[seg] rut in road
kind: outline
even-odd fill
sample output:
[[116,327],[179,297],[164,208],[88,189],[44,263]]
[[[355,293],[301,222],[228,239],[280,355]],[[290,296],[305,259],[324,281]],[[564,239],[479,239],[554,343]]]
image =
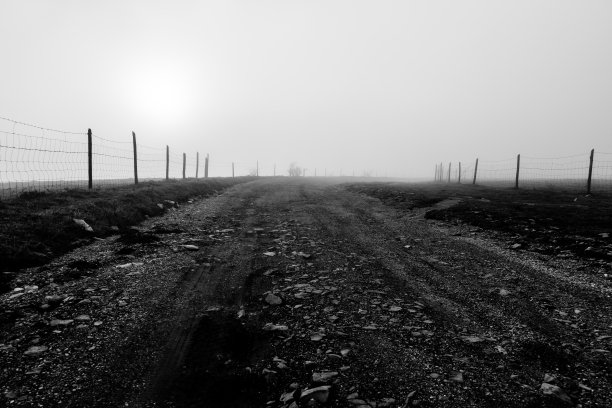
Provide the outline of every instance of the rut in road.
[[[182,306],[163,358],[143,400],[189,407],[208,400],[213,406],[258,406],[267,400],[275,389],[257,373],[240,374],[226,370],[217,356],[241,361],[246,366],[258,366],[261,359],[270,359],[273,338],[260,330],[270,316],[267,309],[258,314],[259,297],[274,285],[273,278],[263,274],[271,268],[288,271],[296,259],[287,256],[265,257],[265,251],[280,251],[276,238],[289,233],[296,242],[303,236],[317,243],[311,268],[330,271],[339,270],[357,259],[363,260],[338,280],[362,295],[367,304],[369,275],[381,280],[393,298],[424,305],[429,331],[414,325],[406,331],[391,329],[356,336],[365,351],[355,367],[367,366],[371,370],[381,369],[389,379],[387,387],[407,391],[418,385],[421,393],[437,396],[439,405],[446,403],[432,378],[423,379],[435,366],[440,371],[469,373],[474,389],[467,389],[454,401],[484,406],[504,400],[510,391],[498,385],[505,382],[497,377],[519,372],[534,379],[542,372],[558,372],[567,377],[578,378],[587,370],[604,373],[608,366],[596,357],[582,364],[580,373],[574,364],[580,355],[575,337],[569,335],[566,325],[555,318],[553,304],[570,305],[581,312],[590,326],[604,328],[612,323],[609,293],[604,289],[581,285],[569,279],[561,279],[533,260],[528,262],[489,245],[469,238],[450,236],[443,227],[439,228],[420,217],[408,216],[383,206],[376,200],[354,194],[332,183],[292,180],[263,180],[233,188],[223,196],[224,203],[214,215],[219,223],[232,225],[231,238],[207,250],[208,261],[186,277],[176,294]],[[538,402],[538,392],[527,392],[517,387],[510,392]],[[591,379],[591,383],[604,388],[611,381],[609,374]],[[274,346],[274,352],[287,348],[300,354],[302,348],[284,340],[288,346]],[[347,373],[365,383],[371,374],[355,370]],[[253,312],[239,320],[235,317],[245,307]],[[415,343],[411,336],[424,332],[426,339]],[[354,324],[343,327],[345,331],[361,327]],[[406,373],[406,364],[412,364],[411,373]],[[189,222],[206,222],[206,218]],[[518,399],[517,407],[526,401]]]

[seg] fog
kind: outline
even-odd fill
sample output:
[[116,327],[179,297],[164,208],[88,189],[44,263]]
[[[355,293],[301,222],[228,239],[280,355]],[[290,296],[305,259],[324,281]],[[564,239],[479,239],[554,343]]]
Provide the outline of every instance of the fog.
[[132,130],[145,145],[211,157],[211,175],[228,175],[233,161],[243,173],[259,165],[261,175],[286,173],[292,161],[316,174],[433,177],[435,163],[482,158],[493,160],[511,158],[520,153],[538,158],[588,153],[591,148],[612,153],[612,3],[608,1],[383,1],[265,1],[88,1],[69,0],[41,1],[5,0],[0,4],[0,116],[51,128],[81,132],[91,128],[100,137],[130,141]]

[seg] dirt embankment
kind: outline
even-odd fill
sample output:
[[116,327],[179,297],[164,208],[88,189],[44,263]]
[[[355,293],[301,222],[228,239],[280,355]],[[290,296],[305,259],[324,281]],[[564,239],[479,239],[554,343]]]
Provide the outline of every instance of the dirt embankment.
[[[0,380],[6,401],[16,406],[155,406],[282,407],[313,406],[346,407],[471,406],[550,407],[565,406],[600,407],[612,405],[611,387],[612,289],[602,272],[608,266],[603,258],[578,258],[573,251],[562,257],[513,248],[513,232],[502,231],[498,237],[463,221],[425,219],[427,211],[451,212],[461,205],[437,205],[458,194],[422,186],[403,187],[401,193],[388,185],[339,186],[319,180],[262,180],[233,187],[223,194],[172,210],[163,217],[146,221],[136,230],[126,230],[67,254],[46,267],[24,273],[18,290],[0,297],[1,305],[10,312],[0,335],[0,358],[4,363]],[[380,195],[386,191],[406,195],[405,203],[417,196],[416,205],[399,206]],[[80,268],[85,272],[73,279],[64,278]],[[45,276],[35,289],[32,280]]]
[[[149,217],[161,215],[175,204],[220,193],[227,187],[250,180],[248,177],[234,179],[217,179],[157,182],[145,182],[138,185],[96,189],[91,191],[81,190],[38,192],[26,192],[16,198],[0,202],[0,292],[7,290],[6,283],[16,276],[16,272],[20,269],[44,264],[61,255],[90,242],[95,237],[102,238],[114,234],[121,230],[140,223]],[[88,225],[93,228],[93,232],[87,231],[84,225]],[[83,220],[85,224],[78,224],[74,220]]]

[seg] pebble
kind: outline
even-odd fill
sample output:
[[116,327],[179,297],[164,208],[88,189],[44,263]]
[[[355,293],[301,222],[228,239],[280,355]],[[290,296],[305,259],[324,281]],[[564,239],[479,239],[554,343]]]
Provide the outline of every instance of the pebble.
[[557,386],[545,382],[541,384],[540,391],[545,395],[556,397],[560,400],[570,404],[572,403],[571,398],[566,394],[564,390]]
[[332,386],[327,385],[318,387],[314,388],[304,390],[300,397],[300,402],[303,404],[307,403],[312,400],[313,400],[321,404],[325,404],[328,401],[331,387]]
[[464,382],[463,373],[459,372],[456,372],[452,374],[449,379],[454,382],[461,383],[463,383]]
[[48,350],[48,346],[31,346],[28,350],[24,352],[24,355],[29,356],[38,356]]
[[282,304],[282,299],[278,296],[272,293],[270,293],[266,296],[265,301],[265,302],[271,305],[278,305]]
[[313,373],[312,377],[312,381],[316,383],[321,383],[328,382],[339,374],[338,372],[330,371],[326,372],[317,372]]
[[66,326],[72,323],[73,323],[74,320],[70,319],[64,320],[56,319],[54,319],[50,321],[50,326]]

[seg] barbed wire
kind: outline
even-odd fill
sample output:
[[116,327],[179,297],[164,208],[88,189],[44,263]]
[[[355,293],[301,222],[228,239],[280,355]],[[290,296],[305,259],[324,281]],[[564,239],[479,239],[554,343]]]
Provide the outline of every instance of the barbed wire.
[[87,135],[87,133],[85,132],[74,132],[68,131],[49,128],[43,127],[36,125],[23,122],[8,118],[4,117],[0,117],[0,120],[2,120],[25,126],[26,126],[39,129],[46,131],[50,131],[64,134],[81,135]]

